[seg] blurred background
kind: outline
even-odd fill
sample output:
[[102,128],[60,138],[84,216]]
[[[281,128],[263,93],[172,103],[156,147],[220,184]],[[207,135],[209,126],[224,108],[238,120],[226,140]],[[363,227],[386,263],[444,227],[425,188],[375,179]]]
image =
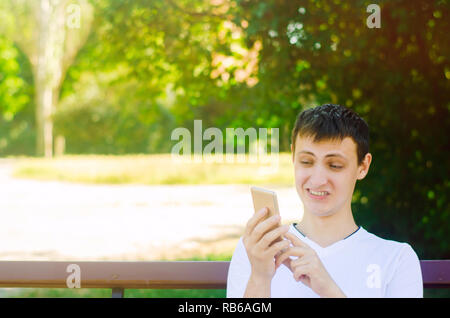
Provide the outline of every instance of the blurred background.
[[[449,132],[450,88],[449,1],[399,1],[166,0],[1,0],[0,9],[0,260],[133,260],[194,259],[229,260],[253,210],[249,189],[252,184],[276,190],[284,223],[301,220],[302,205],[295,191],[290,149],[290,135],[297,114],[304,109],[326,103],[337,103],[354,109],[368,122],[371,131],[370,151],[374,158],[368,176],[357,184],[352,207],[357,224],[382,237],[411,244],[420,259],[450,259],[449,196]],[[203,130],[215,126],[223,132],[223,144],[227,143],[226,128],[279,128],[279,152],[277,172],[263,173],[259,163],[182,163],[173,161],[170,152],[176,142],[170,138],[175,127],[186,127],[194,135],[194,120],[202,120]],[[7,296],[74,296],[74,290],[51,291],[27,289],[0,291]],[[371,28],[367,8],[373,2],[380,7],[380,28]],[[223,297],[225,292],[219,290],[169,294],[193,297]],[[86,290],[76,295],[103,296],[102,291]],[[133,295],[149,297],[149,290]]]

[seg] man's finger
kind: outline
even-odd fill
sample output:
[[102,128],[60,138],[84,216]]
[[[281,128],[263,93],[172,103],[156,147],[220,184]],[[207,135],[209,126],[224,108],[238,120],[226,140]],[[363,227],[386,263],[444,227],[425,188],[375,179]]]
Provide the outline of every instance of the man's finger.
[[294,266],[294,270],[293,274],[294,278],[297,282],[299,281],[301,276],[309,276],[310,273],[308,264],[302,264],[304,265],[299,265],[295,267]]
[[268,210],[267,208],[263,208],[257,212],[251,217],[247,223],[245,230],[245,236],[250,236],[254,229],[265,216],[267,214]]
[[291,256],[296,256],[301,257],[305,255],[308,251],[308,249],[303,247],[290,247],[290,248],[279,256],[276,261],[276,265],[278,265],[278,266],[284,262],[285,260]]
[[312,248],[307,244],[305,243],[296,236],[296,235],[289,232],[285,234],[285,237],[291,241],[294,246],[297,246],[307,248]]
[[288,259],[290,259],[288,254],[285,253],[280,254],[282,255],[276,256],[276,260],[275,264],[276,268],[277,268]]
[[295,260],[292,260],[291,262],[291,266],[294,268],[298,266],[300,266],[304,265],[309,264],[310,260],[308,257],[301,257],[303,258],[299,258]]
[[282,240],[282,241],[275,243],[268,249],[268,253],[272,255],[276,258],[284,252],[289,246],[289,241],[285,240]]
[[283,261],[283,262],[278,265],[276,265],[276,269],[278,269],[278,266],[279,268],[282,264],[285,265],[292,273],[292,268],[291,264],[292,260],[289,258],[287,258],[287,259]]
[[[257,244],[261,244],[263,249],[265,249],[275,242],[279,240],[284,240],[280,238],[283,237],[281,236],[289,230],[289,226],[288,225],[284,225],[279,227],[278,227],[268,232],[267,232],[262,236]],[[286,247],[289,247],[290,242],[289,240],[285,240],[287,243]]]
[[[273,215],[257,224],[255,228],[253,230],[250,235],[252,239],[255,244],[260,242],[264,235],[271,231],[280,226],[280,215]],[[278,234],[281,238],[282,233]]]

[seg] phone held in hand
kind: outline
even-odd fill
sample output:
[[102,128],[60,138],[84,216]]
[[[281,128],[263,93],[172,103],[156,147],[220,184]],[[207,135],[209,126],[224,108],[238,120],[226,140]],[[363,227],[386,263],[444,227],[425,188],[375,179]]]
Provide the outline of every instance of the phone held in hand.
[[[250,190],[251,190],[255,214],[263,208],[267,207],[269,211],[265,216],[264,220],[274,215],[280,215],[276,193],[273,191],[258,187],[252,186]],[[281,226],[281,221],[280,221],[277,226]],[[278,240],[277,241],[281,240],[281,236]],[[273,227],[271,230],[277,227]]]

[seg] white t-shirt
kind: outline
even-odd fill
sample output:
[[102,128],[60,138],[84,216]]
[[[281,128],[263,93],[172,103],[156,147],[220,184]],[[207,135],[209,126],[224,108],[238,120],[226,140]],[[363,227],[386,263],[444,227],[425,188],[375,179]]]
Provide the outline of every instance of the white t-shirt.
[[[346,238],[324,248],[300,233],[293,223],[290,227],[289,231],[315,250],[324,266],[335,282],[347,297],[423,297],[423,284],[420,263],[416,254],[409,244],[383,239],[367,231],[362,227]],[[251,266],[241,236],[230,263],[227,281],[227,298],[242,298],[245,292],[248,280],[251,273]],[[296,298],[309,298],[320,297],[312,289],[300,282],[296,282],[291,271],[282,264],[277,270],[272,280],[271,289],[271,297]]]

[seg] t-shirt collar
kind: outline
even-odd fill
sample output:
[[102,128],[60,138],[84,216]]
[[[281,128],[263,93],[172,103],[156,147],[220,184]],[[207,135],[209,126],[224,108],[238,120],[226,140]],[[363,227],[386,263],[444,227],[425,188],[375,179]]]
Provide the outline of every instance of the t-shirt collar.
[[363,227],[359,226],[357,230],[345,238],[334,243],[326,247],[321,246],[306,236],[298,230],[295,225],[298,223],[291,223],[291,232],[295,233],[297,237],[301,239],[308,245],[312,248],[319,254],[325,255],[335,251],[347,245],[355,240],[365,231]]

